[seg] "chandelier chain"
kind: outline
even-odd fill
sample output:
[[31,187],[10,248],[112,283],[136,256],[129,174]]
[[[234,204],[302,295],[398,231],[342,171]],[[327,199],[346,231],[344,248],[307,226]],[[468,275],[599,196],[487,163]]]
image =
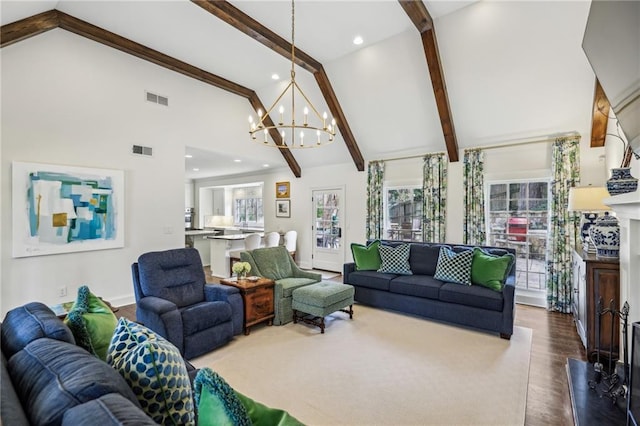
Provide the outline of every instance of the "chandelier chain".
[[[258,132],[264,134],[261,143],[266,146],[276,147],[281,149],[300,148],[310,148],[328,145],[334,141],[337,127],[335,119],[329,119],[331,124],[327,123],[328,117],[326,111],[321,115],[295,80],[295,66],[296,62],[295,49],[295,0],[291,0],[291,78],[289,83],[265,113],[258,109],[258,122],[254,122],[253,117],[249,115],[250,133],[252,139],[256,141]],[[282,104],[278,107],[279,119],[276,123],[269,118],[269,114],[273,111],[281,100],[285,101],[288,94],[291,99],[291,120],[288,124],[284,118],[285,109]],[[302,124],[296,123],[296,91],[300,99],[307,104],[302,111]],[[305,145],[305,131],[307,136]],[[268,139],[269,134],[272,140]]]

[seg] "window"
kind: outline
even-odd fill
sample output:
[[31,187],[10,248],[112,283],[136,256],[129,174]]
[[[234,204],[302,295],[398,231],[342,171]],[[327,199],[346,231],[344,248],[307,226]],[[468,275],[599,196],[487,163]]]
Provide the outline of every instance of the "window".
[[516,252],[516,283],[517,289],[529,290],[537,292],[544,292],[546,283],[546,249],[549,230],[549,181],[493,182],[487,182],[489,203],[487,224],[488,228],[487,235],[488,244],[493,246],[514,248]]
[[422,215],[423,193],[422,188],[418,186],[406,186],[402,187],[390,187],[386,189],[384,203],[384,238],[395,240],[414,241],[422,241]]
[[235,199],[234,214],[234,222],[236,225],[259,224],[263,223],[263,211],[262,198],[247,198],[245,199]]

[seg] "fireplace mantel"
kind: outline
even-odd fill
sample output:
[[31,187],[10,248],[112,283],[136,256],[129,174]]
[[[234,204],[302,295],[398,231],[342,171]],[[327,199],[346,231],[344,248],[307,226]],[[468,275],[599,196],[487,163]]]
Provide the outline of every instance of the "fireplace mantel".
[[614,211],[617,217],[634,220],[640,220],[640,191],[636,191],[628,193],[617,195],[603,200],[604,204],[609,205]]

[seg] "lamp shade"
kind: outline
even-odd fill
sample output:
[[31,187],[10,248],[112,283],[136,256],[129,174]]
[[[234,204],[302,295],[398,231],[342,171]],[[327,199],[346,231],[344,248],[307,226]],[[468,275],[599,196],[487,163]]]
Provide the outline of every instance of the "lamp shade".
[[594,211],[607,211],[612,209],[603,203],[603,199],[611,197],[610,196],[606,188],[600,187],[587,186],[585,187],[574,187],[570,188],[569,194],[568,211],[579,211],[583,212]]

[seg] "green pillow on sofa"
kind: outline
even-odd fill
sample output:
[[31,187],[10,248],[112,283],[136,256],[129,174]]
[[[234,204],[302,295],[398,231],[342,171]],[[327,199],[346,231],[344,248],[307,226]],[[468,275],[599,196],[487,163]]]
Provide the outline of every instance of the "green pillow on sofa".
[[510,252],[500,256],[490,254],[481,249],[476,247],[473,251],[473,260],[471,268],[471,280],[473,284],[483,286],[491,289],[495,291],[502,291],[505,280],[508,275],[515,260],[515,256]]
[[376,240],[365,246],[361,244],[353,243],[351,245],[351,249],[354,261],[356,265],[356,270],[379,270],[381,263],[381,259],[378,247],[380,244],[380,240]]
[[270,408],[237,392],[219,375],[210,368],[206,367],[199,370],[194,381],[194,393],[198,414],[198,426],[302,426],[303,424],[283,410]]
[[107,350],[117,323],[117,319],[108,305],[98,297],[91,293],[87,286],[81,286],[78,290],[77,300],[73,305],[66,317],[65,322],[73,334],[77,344],[104,361],[106,358]]

